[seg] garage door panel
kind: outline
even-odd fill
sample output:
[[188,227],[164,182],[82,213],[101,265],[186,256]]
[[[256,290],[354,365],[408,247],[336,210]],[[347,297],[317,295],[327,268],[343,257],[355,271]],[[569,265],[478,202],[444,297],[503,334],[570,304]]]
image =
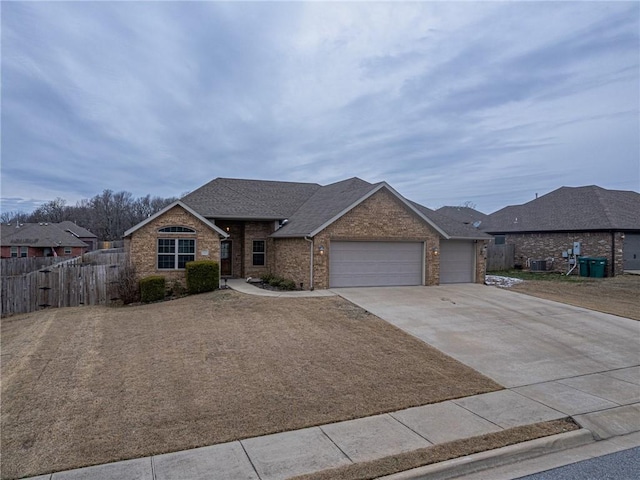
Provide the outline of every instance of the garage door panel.
[[623,243],[623,266],[624,270],[640,270],[640,234],[634,234],[626,233]]
[[459,283],[471,283],[474,281],[475,261],[475,250],[473,241],[442,240],[440,243],[440,284]]
[[423,258],[423,247],[421,242],[332,242],[330,256],[330,287],[369,286],[416,285],[422,284]]

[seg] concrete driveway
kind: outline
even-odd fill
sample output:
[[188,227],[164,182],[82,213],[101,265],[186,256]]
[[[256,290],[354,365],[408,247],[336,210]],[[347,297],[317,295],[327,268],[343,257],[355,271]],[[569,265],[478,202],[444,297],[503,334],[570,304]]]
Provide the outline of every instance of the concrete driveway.
[[[537,298],[493,287],[474,284],[461,284],[433,287],[390,287],[333,289],[336,293],[495,380],[507,388],[512,388],[557,380],[566,383],[577,382],[571,378],[607,372],[606,378],[587,377],[590,384],[598,383],[609,392],[617,388],[608,380],[621,380],[623,388],[640,382],[640,322]],[[638,388],[635,384],[630,398],[622,404],[637,402]],[[557,384],[554,389],[566,386]]]

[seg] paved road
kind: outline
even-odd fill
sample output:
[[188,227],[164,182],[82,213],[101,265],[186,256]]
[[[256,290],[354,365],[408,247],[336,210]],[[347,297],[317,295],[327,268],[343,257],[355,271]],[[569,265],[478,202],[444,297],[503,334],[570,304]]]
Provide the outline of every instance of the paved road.
[[559,381],[563,384],[552,385],[557,396],[568,396],[572,390],[582,390],[584,380],[565,380],[576,377],[607,372],[607,376],[588,379],[591,384],[599,383],[602,390],[617,390],[620,394],[619,401],[608,399],[620,405],[640,401],[640,386],[632,387],[626,382],[637,382],[640,377],[640,350],[637,345],[640,334],[640,322],[478,284],[461,284],[432,287],[401,287],[333,289],[340,295],[497,381],[507,388],[521,387],[544,382]]
[[518,480],[637,480],[640,476],[640,446],[619,452],[575,463],[562,467],[549,470],[539,473],[518,478]]

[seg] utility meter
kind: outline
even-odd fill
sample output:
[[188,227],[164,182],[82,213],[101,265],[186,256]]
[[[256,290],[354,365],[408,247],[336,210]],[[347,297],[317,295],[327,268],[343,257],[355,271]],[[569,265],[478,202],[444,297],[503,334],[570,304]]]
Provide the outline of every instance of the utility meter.
[[581,243],[579,242],[573,242],[573,254],[576,255],[581,255]]

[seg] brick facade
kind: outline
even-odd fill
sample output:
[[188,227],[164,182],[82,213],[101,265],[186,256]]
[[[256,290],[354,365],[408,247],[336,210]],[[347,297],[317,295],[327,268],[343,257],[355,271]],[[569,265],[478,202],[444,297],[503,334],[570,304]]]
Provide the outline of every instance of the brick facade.
[[[244,277],[260,277],[271,270],[271,266],[274,260],[274,241],[270,236],[275,230],[275,222],[271,221],[267,222],[245,222],[244,249],[244,266],[245,268]],[[265,266],[257,266],[253,265],[253,240],[265,240]]]
[[476,249],[475,256],[476,262],[475,279],[475,283],[483,284],[485,281],[487,258],[487,251],[489,240],[481,241],[480,240],[476,242]]
[[348,212],[321,232],[314,238],[315,250],[322,244],[325,248],[325,255],[314,255],[314,287],[318,289],[329,288],[329,267],[331,251],[331,241],[350,240],[413,241],[426,242],[425,275],[425,284],[430,285],[437,285],[439,281],[439,257],[432,254],[432,247],[439,247],[440,236],[433,228],[428,225],[395,196],[385,189],[382,189]]
[[[623,241],[621,232],[563,232],[561,233],[510,233],[505,235],[505,243],[515,244],[515,264],[520,265],[524,268],[528,267],[527,260],[547,260],[547,269],[552,271],[565,272],[569,270],[568,258],[562,258],[562,252],[572,248],[574,242],[581,242],[581,256],[596,257],[602,257],[607,258],[607,276],[623,273]],[[616,269],[612,270],[612,257],[616,257],[613,264]],[[572,273],[578,274],[580,268],[576,268]]]
[[[219,262],[220,256],[220,241],[219,234],[204,223],[179,206],[176,206],[134,232],[124,244],[129,254],[130,262],[136,266],[137,277],[141,278],[151,275],[162,275],[169,281],[177,280],[183,282],[185,281],[185,270],[157,270],[157,239],[162,238],[196,238],[195,253],[195,260],[213,260]],[[159,233],[158,229],[171,226],[181,226],[195,229],[196,234],[180,233]]]
[[273,247],[275,253],[272,273],[276,274],[284,278],[293,280],[298,287],[302,283],[305,290],[309,290],[311,286],[310,271],[310,267],[311,243],[303,238],[276,238]]

